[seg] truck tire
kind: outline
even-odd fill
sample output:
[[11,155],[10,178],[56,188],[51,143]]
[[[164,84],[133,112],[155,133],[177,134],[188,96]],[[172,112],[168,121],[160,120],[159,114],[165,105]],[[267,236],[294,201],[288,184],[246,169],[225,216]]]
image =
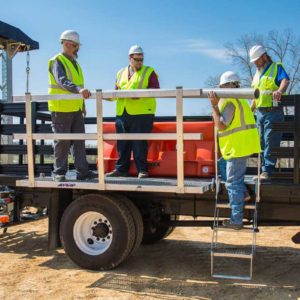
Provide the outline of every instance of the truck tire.
[[135,239],[135,231],[133,219],[128,208],[119,200],[114,197],[100,194],[87,194],[72,202],[65,210],[60,225],[60,238],[66,253],[72,261],[83,268],[94,270],[106,270],[113,269],[125,260],[132,250]]
[[174,230],[177,227],[173,226],[169,226],[163,223],[170,221],[174,221],[178,219],[178,216],[174,215],[161,215],[160,222],[156,223],[151,222],[151,220],[147,220],[143,219],[144,221],[144,233],[143,237],[142,244],[152,244],[157,242],[165,238],[171,234]]
[[127,197],[121,194],[119,194],[115,197],[123,202],[123,203],[128,209],[133,218],[134,225],[135,229],[135,240],[130,254],[135,254],[137,250],[140,246],[143,238],[144,230],[144,226],[142,216],[139,210],[133,202]]

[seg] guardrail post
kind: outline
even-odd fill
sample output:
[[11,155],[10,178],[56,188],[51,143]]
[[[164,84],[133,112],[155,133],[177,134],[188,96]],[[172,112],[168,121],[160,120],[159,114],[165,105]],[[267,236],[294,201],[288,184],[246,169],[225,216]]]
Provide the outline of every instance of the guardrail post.
[[176,146],[177,152],[177,183],[178,193],[184,193],[184,148],[183,150],[184,145],[183,140],[183,91],[182,87],[177,87],[176,90],[176,127],[177,137],[176,142],[177,148]]
[[28,174],[29,187],[34,187],[35,183],[34,172],[34,154],[33,149],[32,128],[32,117],[31,94],[29,93],[25,93],[26,102],[25,105],[26,126],[26,133],[27,153]]
[[104,157],[103,126],[103,106],[102,99],[103,101],[102,94],[102,90],[98,89],[100,90],[96,90],[96,97],[97,127],[97,148],[98,168],[98,177],[99,187],[100,191],[105,189],[105,184],[104,175],[105,177],[104,170]]

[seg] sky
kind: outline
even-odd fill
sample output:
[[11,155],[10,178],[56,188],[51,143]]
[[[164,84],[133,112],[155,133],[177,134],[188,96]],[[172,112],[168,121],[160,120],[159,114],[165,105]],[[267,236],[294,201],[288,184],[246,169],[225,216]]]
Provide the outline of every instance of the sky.
[[[287,0],[283,2],[267,0],[244,1],[240,0],[163,0],[133,1],[100,0],[70,1],[0,0],[0,20],[19,28],[33,39],[39,42],[41,49],[31,52],[30,93],[35,94],[46,94],[48,82],[47,65],[49,59],[61,51],[59,36],[65,29],[72,29],[79,32],[82,44],[78,59],[85,76],[85,86],[90,89],[113,89],[117,71],[128,64],[128,50],[132,44],[141,44],[145,53],[145,64],[153,67],[159,76],[161,88],[173,88],[180,86],[187,88],[204,88],[207,78],[235,68],[225,54],[224,43],[235,42],[241,35],[254,33],[265,34],[271,30],[283,30],[290,27],[296,35],[300,34],[300,0]],[[26,72],[26,55],[20,52],[13,60],[13,95],[21,95],[25,93]],[[207,100],[186,100],[184,106],[184,115],[198,115],[211,113]],[[175,115],[175,100],[159,99],[157,107],[157,115]],[[104,112],[106,116],[114,116],[115,103],[105,103]],[[94,100],[87,100],[88,116],[94,116]]]

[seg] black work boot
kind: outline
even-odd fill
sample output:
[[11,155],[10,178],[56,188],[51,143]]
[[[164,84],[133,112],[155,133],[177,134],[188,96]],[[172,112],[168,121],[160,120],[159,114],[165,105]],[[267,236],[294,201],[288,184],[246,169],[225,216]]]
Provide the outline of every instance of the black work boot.
[[88,173],[84,175],[80,174],[77,174],[77,180],[89,180],[96,179],[98,178],[98,174],[91,171],[88,172]]
[[106,177],[128,177],[128,173],[126,172],[120,172],[120,171],[116,169],[111,172],[105,174]]

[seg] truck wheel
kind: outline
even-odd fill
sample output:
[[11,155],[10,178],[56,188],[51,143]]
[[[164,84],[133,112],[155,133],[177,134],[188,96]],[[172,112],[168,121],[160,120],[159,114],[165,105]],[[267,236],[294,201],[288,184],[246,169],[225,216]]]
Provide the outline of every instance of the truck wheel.
[[74,201],[65,209],[60,225],[60,235],[61,241],[67,255],[78,265],[84,268],[94,270],[106,270],[114,268],[124,261],[132,249],[135,239],[135,231],[133,219],[127,207],[119,200],[111,196],[96,194],[88,194]]
[[144,230],[144,226],[142,216],[139,210],[133,202],[127,197],[123,195],[119,194],[115,197],[124,203],[123,204],[128,208],[128,209],[133,218],[134,225],[135,229],[135,239],[132,250],[131,249],[131,254],[134,254],[140,246],[141,243],[143,238]]
[[144,233],[143,237],[142,244],[152,244],[157,242],[162,239],[166,238],[168,236],[173,232],[176,227],[174,226],[168,226],[166,223],[170,221],[174,221],[178,219],[179,218],[175,215],[161,215],[159,222],[153,222],[153,220],[149,220],[143,219],[144,221]]

